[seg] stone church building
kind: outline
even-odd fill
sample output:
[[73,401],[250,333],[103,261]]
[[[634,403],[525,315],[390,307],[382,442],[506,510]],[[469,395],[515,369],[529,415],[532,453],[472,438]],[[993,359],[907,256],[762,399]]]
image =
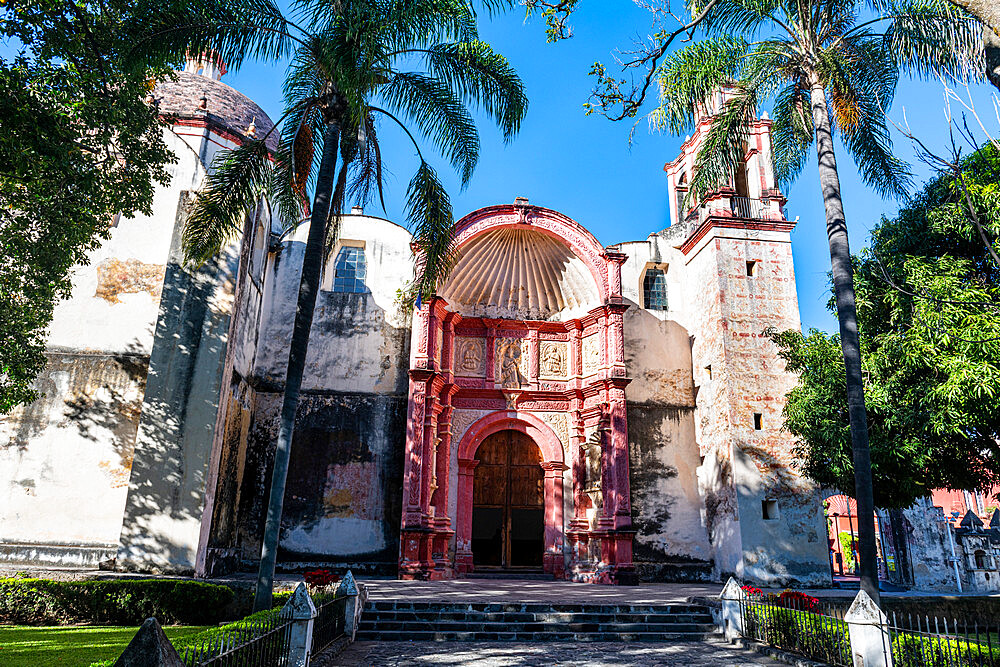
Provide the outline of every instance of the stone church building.
[[[800,327],[788,222],[770,165],[770,121],[754,122],[744,167],[729,186],[689,209],[684,206],[685,189],[712,110],[706,109],[697,131],[665,169],[673,210],[666,230],[605,247],[577,220],[523,198],[469,212],[455,224],[455,267],[434,298],[408,314],[396,296],[413,276],[415,260],[406,228],[356,209],[345,218],[318,296],[284,502],[279,568],[348,567],[363,574],[425,579],[505,571],[541,572],[576,581],[719,580],[731,574],[762,584],[828,585],[830,571],[821,498],[792,466],[793,440],[780,426],[785,393],[794,383],[764,331]],[[214,261],[196,269],[183,265],[179,239],[187,209],[217,151],[270,131],[272,123],[257,105],[219,80],[225,68],[192,60],[176,80],[160,83],[152,97],[170,126],[163,135],[177,155],[170,185],[157,191],[152,215],[116,220],[110,239],[74,272],[72,298],[57,305],[38,401],[0,419],[0,563],[103,567],[209,576],[255,568],[260,549],[292,320],[306,233],[275,218],[265,201],[249,214],[242,238]]]

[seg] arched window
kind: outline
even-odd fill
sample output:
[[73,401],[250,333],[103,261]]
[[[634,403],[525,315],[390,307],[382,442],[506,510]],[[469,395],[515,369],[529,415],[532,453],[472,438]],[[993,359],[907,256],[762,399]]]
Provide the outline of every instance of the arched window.
[[668,310],[666,276],[663,270],[655,268],[650,268],[646,270],[644,278],[644,308],[654,310]]
[[366,274],[366,262],[363,248],[351,246],[343,246],[337,254],[334,266],[333,292],[364,293],[368,292],[365,282]]

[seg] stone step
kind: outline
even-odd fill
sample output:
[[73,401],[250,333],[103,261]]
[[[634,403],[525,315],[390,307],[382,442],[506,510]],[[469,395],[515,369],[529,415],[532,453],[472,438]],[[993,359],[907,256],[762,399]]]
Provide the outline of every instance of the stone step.
[[399,631],[421,631],[444,632],[458,631],[493,632],[614,632],[700,633],[711,632],[715,627],[709,623],[626,623],[604,622],[540,623],[513,623],[491,622],[486,623],[455,621],[432,623],[406,623],[390,621],[371,621],[361,620],[358,630],[368,632]]
[[712,623],[712,618],[708,613],[661,614],[579,613],[545,612],[470,612],[421,610],[419,611],[387,611],[365,612],[364,618],[386,622],[446,622],[453,621],[518,623],[529,622],[563,623],[572,622],[660,623]]
[[508,603],[457,603],[435,602],[414,602],[395,600],[369,600],[364,607],[366,611],[412,611],[431,610],[445,612],[526,612],[595,613],[602,614],[615,613],[650,614],[708,613],[704,605],[682,603],[662,604],[596,604]]
[[376,600],[367,603],[359,625],[358,638],[385,641],[691,641],[703,639],[714,633],[715,627],[707,607],[696,604],[587,604],[516,603],[510,602],[480,603],[430,602],[396,600]]
[[509,580],[549,581],[555,581],[554,575],[550,573],[538,572],[509,572],[487,573],[479,572],[481,573],[470,573],[464,576],[469,579]]
[[358,629],[357,640],[380,641],[551,641],[596,642],[626,642],[637,641],[660,642],[704,641],[711,633],[603,632],[486,632],[467,631],[453,632],[419,631],[365,631]]

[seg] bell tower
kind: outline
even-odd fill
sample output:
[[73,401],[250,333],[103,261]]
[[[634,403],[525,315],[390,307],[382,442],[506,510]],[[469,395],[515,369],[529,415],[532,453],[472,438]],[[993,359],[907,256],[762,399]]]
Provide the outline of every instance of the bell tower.
[[670,240],[683,258],[684,324],[690,336],[695,396],[695,422],[701,465],[697,474],[705,508],[703,518],[711,544],[717,577],[732,575],[761,584],[829,585],[829,568],[822,504],[813,483],[801,475],[794,466],[795,439],[782,428],[786,394],[795,386],[796,377],[787,370],[766,330],[800,329],[791,240],[796,222],[787,220],[784,207],[786,200],[775,181],[772,165],[771,121],[765,114],[751,123],[741,163],[729,182],[693,202],[685,201],[699,152],[716,115],[734,92],[723,87],[698,111],[695,132],[683,142],[679,156],[664,166],[672,203]]

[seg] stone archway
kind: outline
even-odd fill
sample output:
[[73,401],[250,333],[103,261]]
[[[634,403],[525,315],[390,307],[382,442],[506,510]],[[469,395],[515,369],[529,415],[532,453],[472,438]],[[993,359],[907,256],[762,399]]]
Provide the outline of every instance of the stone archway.
[[558,437],[549,426],[530,413],[505,411],[488,414],[470,427],[458,446],[458,462],[459,466],[456,517],[457,534],[455,564],[456,571],[461,574],[473,571],[472,530],[475,472],[480,460],[474,457],[480,446],[489,437],[505,431],[511,431],[525,435],[537,446],[541,454],[541,467],[544,472],[544,549],[542,567],[545,572],[560,577],[564,576],[565,564],[563,550],[565,531],[563,520],[563,472],[567,467],[564,462],[564,451]]

